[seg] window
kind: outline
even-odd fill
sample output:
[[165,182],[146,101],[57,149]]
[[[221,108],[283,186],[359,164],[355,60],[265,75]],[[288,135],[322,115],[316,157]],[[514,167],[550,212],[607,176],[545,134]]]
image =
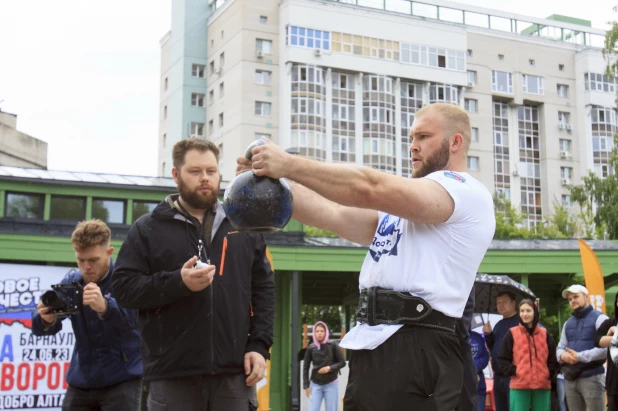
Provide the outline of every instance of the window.
[[203,137],[204,133],[204,123],[195,122],[191,122],[191,135],[194,136]]
[[219,120],[218,125],[219,123],[219,128],[222,128],[224,124],[224,113],[220,113],[219,116]]
[[604,74],[598,73],[585,73],[585,86],[586,90],[590,90],[602,92],[608,92],[615,93],[615,81],[612,76],[608,76]]
[[535,66],[535,60],[533,59],[529,59],[529,65],[534,66]]
[[[199,64],[193,64],[192,67],[192,76],[197,77],[204,78],[205,76],[205,65]],[[211,64],[214,68],[214,62],[211,62]]]
[[558,96],[563,97],[568,97],[568,85],[561,84],[557,84],[557,92]]
[[50,220],[57,220],[80,221],[85,219],[85,213],[86,197],[73,197],[69,196],[51,195]]
[[564,64],[559,64],[558,67],[559,71],[564,71]]
[[568,155],[572,153],[572,144],[571,140],[567,139],[560,139],[559,142],[559,146],[561,153],[563,152]]
[[492,71],[492,91],[497,92],[508,94],[513,94],[513,82],[512,73],[508,72],[498,71]]
[[256,101],[255,104],[255,115],[264,116],[270,116],[271,114],[271,103],[266,102],[262,102]]
[[474,142],[478,142],[479,140],[479,131],[478,127],[472,127],[471,130],[472,131],[471,136],[471,141]]
[[205,95],[200,93],[192,93],[191,98],[191,102],[192,106],[197,107],[204,107],[204,101]]
[[214,39],[211,39],[211,48],[215,47],[214,46]]
[[224,30],[222,30],[221,33],[221,39],[225,38],[224,37]]
[[11,192],[6,192],[5,217],[9,217],[33,219],[43,219],[44,196],[39,194],[35,194]]
[[471,49],[467,49],[467,55],[468,57],[472,57],[473,55],[473,51]]
[[467,167],[469,170],[478,171],[479,169],[479,157],[469,156],[467,158]]
[[501,61],[505,60],[504,59],[504,55],[502,54],[498,54],[498,59]]
[[455,104],[459,104],[459,89],[455,86],[442,84],[438,84],[432,83],[430,86],[430,103],[441,102],[447,102]]
[[263,54],[271,54],[272,46],[272,40],[256,39],[256,52],[260,52]]
[[158,204],[157,202],[150,202],[138,200],[134,200],[132,210],[132,223],[136,221],[140,216],[150,213],[155,209]]
[[99,219],[107,223],[124,224],[125,222],[125,212],[126,204],[124,200],[97,199],[95,197],[92,202],[92,219]]
[[477,78],[477,72],[475,71],[469,71],[467,72],[468,76],[468,84],[469,86],[473,86],[476,84]]
[[571,195],[562,195],[562,200],[561,204],[563,208],[568,209],[572,208],[573,204],[571,199]]
[[164,80],[164,90],[167,91],[168,89],[168,80],[167,76]]
[[214,90],[210,90],[209,93],[209,105],[211,105],[214,101]]
[[225,61],[225,54],[226,53],[222,52],[219,57],[220,63],[220,69],[223,69]]
[[569,124],[569,113],[565,112],[560,112],[559,110],[558,115],[558,120],[559,126],[563,126],[560,128],[564,127]]
[[210,75],[213,75],[215,72],[215,65],[214,61],[215,60],[211,61],[209,67],[210,71]]
[[165,105],[164,108],[164,119],[167,119],[167,114],[168,110],[167,109],[167,105]]
[[254,137],[256,141],[260,139],[263,138],[271,139],[271,134],[259,133],[255,133]]
[[209,136],[213,134],[214,132],[214,120],[209,120],[208,127],[208,134]]
[[[287,31],[288,36],[287,39],[287,45],[305,47],[315,49],[330,50],[330,32],[326,31],[317,30],[294,26],[288,26]],[[359,51],[362,51],[362,37],[358,37],[360,43],[359,47]],[[351,48],[348,52],[353,52]]]
[[224,84],[222,81],[219,85],[219,98],[222,98],[224,95]]
[[255,73],[255,84],[271,85],[271,74],[273,74],[269,71],[260,70],[256,70]]
[[260,24],[267,24],[267,20],[268,20],[267,16],[260,16],[259,19]]
[[565,182],[569,185],[572,179],[572,170],[574,170],[570,167],[560,167],[560,169],[561,179],[566,180],[568,180]]
[[476,99],[464,99],[464,102],[465,110],[471,112],[477,112],[478,110],[478,106],[477,108],[478,102]]
[[527,75],[523,75],[523,92],[531,94],[544,95],[543,86],[543,78],[538,76]]
[[165,149],[166,146],[166,138],[167,136],[165,132],[163,135],[162,142],[162,144]]

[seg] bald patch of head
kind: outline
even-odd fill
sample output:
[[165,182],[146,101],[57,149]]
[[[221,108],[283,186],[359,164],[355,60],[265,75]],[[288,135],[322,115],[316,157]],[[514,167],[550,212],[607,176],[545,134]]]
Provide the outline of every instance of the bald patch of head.
[[428,113],[436,113],[440,115],[446,138],[450,138],[453,134],[460,134],[463,136],[464,148],[464,154],[467,154],[471,141],[471,128],[469,116],[466,111],[459,106],[447,103],[435,103],[423,107],[415,114],[415,118],[419,118]]

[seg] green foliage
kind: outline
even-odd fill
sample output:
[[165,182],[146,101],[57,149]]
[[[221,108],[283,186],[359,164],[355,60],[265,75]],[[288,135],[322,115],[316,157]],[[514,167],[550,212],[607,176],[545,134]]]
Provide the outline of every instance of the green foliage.
[[512,205],[511,201],[504,196],[496,194],[494,198],[496,224],[496,228],[494,238],[499,239],[545,239],[572,238],[576,236],[579,230],[580,223],[561,206],[555,206],[554,213],[543,222],[529,229],[521,225],[525,216]]
[[340,331],[343,323],[341,310],[340,306],[330,306],[308,305],[302,305],[301,310],[301,323],[304,324],[313,325],[318,321],[322,321],[328,326],[331,333]]
[[565,302],[561,303],[558,308],[560,312],[560,318],[557,314],[551,315],[547,315],[547,309],[543,306],[543,302],[541,301],[539,312],[539,321],[548,331],[551,335],[554,340],[555,344],[557,345],[560,338],[560,331],[563,327],[564,323],[571,315],[571,311],[570,306],[566,303],[566,299]]
[[329,230],[321,229],[315,227],[305,226],[305,234],[310,237],[337,237],[337,235]]

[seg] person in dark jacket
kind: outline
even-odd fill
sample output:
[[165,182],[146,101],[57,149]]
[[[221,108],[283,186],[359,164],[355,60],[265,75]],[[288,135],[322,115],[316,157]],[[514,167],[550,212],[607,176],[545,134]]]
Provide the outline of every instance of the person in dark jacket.
[[477,411],[485,411],[486,393],[487,395],[486,388],[485,377],[483,371],[487,366],[489,362],[489,353],[485,343],[485,340],[481,334],[471,331],[470,334],[470,344],[476,368],[477,376],[477,396],[478,400]]
[[[111,231],[105,223],[99,220],[79,222],[72,235],[71,240],[79,269],[70,271],[62,280],[60,284],[71,284],[76,283],[83,287],[82,303],[76,315],[69,315],[75,338],[75,345],[67,376],[68,388],[62,404],[62,411],[81,410],[95,410],[136,411],[139,405],[141,381],[143,370],[140,354],[140,338],[137,328],[137,312],[119,307],[114,297],[111,281],[114,266],[111,256],[114,250],[110,245]],[[34,335],[53,335],[62,330],[62,322],[67,316],[57,316],[41,300],[32,314],[32,331]]]
[[516,299],[514,294],[510,292],[502,292],[497,295],[496,302],[498,313],[504,317],[497,322],[493,330],[489,321],[483,326],[486,342],[491,354],[491,363],[494,374],[494,386],[493,391],[496,411],[509,411],[510,378],[504,375],[498,363],[498,358],[503,337],[505,336],[509,329],[518,325],[519,321]]
[[531,299],[523,299],[519,304],[519,310],[520,324],[510,329],[504,336],[500,350],[498,362],[504,375],[510,376],[510,411],[550,411],[551,405],[551,382],[559,368],[556,356],[556,346],[549,332],[539,325],[539,313],[537,305]]
[[179,191],[179,195],[170,195],[150,213],[139,218],[130,229],[119,254],[112,280],[119,305],[139,310],[139,324],[141,333],[145,380],[149,383],[148,409],[206,410],[221,409],[232,411],[257,408],[255,385],[264,377],[269,351],[272,344],[275,306],[274,277],[263,236],[234,230],[217,198],[221,178],[218,170],[219,150],[212,142],[193,138],[179,141],[173,148],[173,176]]
[[610,345],[612,341],[612,337],[615,333],[616,326],[618,325],[618,294],[616,294],[614,305],[614,318],[608,319],[601,324],[597,330],[595,338],[595,344],[597,347],[608,348],[608,354],[607,369],[605,383],[605,387],[608,398],[608,411],[618,411],[618,367],[611,358],[610,351]]
[[[329,330],[326,324],[319,320],[313,327],[313,343],[309,345],[305,353],[303,371],[303,385],[307,396],[310,397],[310,411],[319,411],[324,400],[326,411],[336,411],[338,408],[339,394],[338,385],[338,376],[339,372],[346,364],[339,346],[333,342],[328,342],[329,334]],[[310,379],[309,372],[310,366],[312,370]]]
[[557,348],[557,357],[561,365],[561,371],[565,378],[565,382],[567,405],[570,410],[588,409],[590,411],[605,411],[604,364],[607,358],[606,350],[595,346],[595,337],[598,329],[608,319],[606,315],[597,310],[590,304],[588,291],[583,285],[575,284],[562,292],[562,296],[567,299],[573,311],[571,317],[565,322]]

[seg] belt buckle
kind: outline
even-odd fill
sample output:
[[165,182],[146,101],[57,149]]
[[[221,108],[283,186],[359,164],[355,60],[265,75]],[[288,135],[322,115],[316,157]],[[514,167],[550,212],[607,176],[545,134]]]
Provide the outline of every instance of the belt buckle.
[[375,316],[376,312],[375,305],[376,307],[377,293],[378,287],[371,287],[367,289],[367,325],[372,326],[378,325]]

